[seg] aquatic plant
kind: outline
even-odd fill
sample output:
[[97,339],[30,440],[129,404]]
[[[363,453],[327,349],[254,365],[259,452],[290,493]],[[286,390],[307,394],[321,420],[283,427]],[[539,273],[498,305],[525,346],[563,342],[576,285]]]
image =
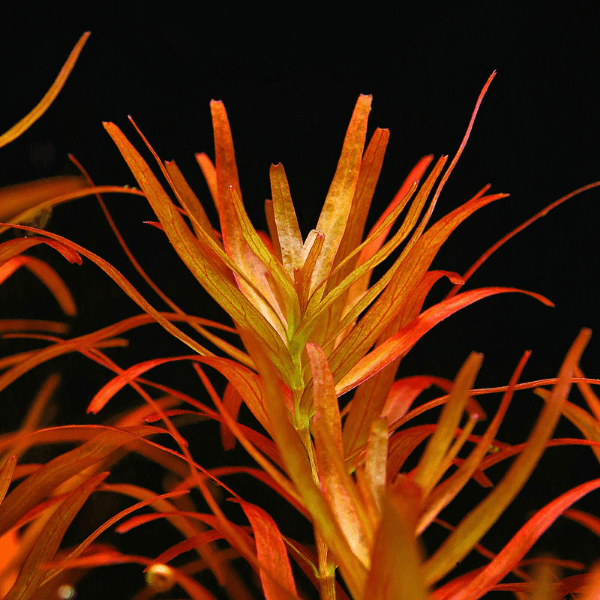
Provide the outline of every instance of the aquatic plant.
[[[28,233],[0,243],[0,283],[20,267],[27,267],[51,290],[66,315],[75,315],[75,300],[54,268],[24,252],[45,243],[73,263],[95,262],[144,312],[85,335],[70,337],[65,322],[7,319],[0,321],[4,338],[36,339],[44,345],[0,358],[0,391],[54,357],[77,352],[115,374],[89,402],[88,413],[100,413],[124,387],[131,386],[145,402],[102,425],[41,426],[43,413],[58,383],[57,375],[43,382],[20,429],[0,437],[0,592],[6,600],[68,596],[85,571],[130,562],[145,566],[147,586],[139,598],[167,592],[176,585],[193,599],[265,597],[271,599],[306,597],[309,583],[319,598],[468,600],[502,589],[522,598],[595,597],[600,593],[600,569],[561,577],[557,568],[581,570],[583,566],[563,558],[524,558],[542,533],[563,514],[599,533],[599,518],[569,507],[600,485],[594,478],[546,502],[496,554],[479,543],[520,492],[547,446],[587,444],[600,461],[600,401],[577,364],[591,335],[585,328],[573,343],[555,379],[519,382],[530,353],[524,353],[507,386],[491,390],[474,387],[483,356],[471,353],[453,381],[420,373],[395,379],[399,362],[429,330],[461,309],[496,294],[519,293],[550,306],[550,300],[534,292],[505,286],[461,290],[476,269],[523,226],[493,245],[466,274],[430,270],[433,259],[452,232],[478,209],[507,196],[482,190],[458,208],[431,224],[435,205],[464,148],[492,75],[480,94],[465,135],[453,159],[426,157],[419,160],[373,228],[365,234],[366,221],[390,133],[379,128],[366,143],[371,96],[360,96],[350,120],[337,169],[315,228],[303,240],[283,165],[270,166],[272,199],[264,204],[269,232],[256,231],[244,207],[228,119],[223,102],[211,102],[215,142],[214,162],[205,154],[196,155],[220,219],[216,228],[175,162],[163,162],[136,127],[167,185],[163,185],[137,149],[114,123],[103,124],[134,176],[138,187],[96,186],[81,166],[81,176],[13,188],[0,195],[4,227]],[[159,221],[155,224],[199,283],[231,318],[232,326],[187,313],[156,286],[130,252],[110,218],[101,194],[127,194],[146,198]],[[168,309],[158,310],[115,267],[85,247],[32,224],[41,211],[64,201],[95,194],[130,260]],[[181,355],[153,358],[122,369],[105,350],[125,345],[128,332],[147,324],[158,324],[189,348]],[[534,388],[545,404],[528,440],[511,446],[496,438],[516,389]],[[242,445],[255,464],[204,468],[185,438],[212,422],[218,423],[224,450]],[[124,533],[156,522],[167,521],[181,538],[156,555],[132,554],[102,540],[109,529]],[[248,474],[296,511],[313,538],[308,542],[291,538],[268,504],[247,501],[236,489],[235,477]],[[62,541],[68,528],[91,497],[108,492],[134,501],[73,545]],[[147,378],[152,369],[173,362],[189,363],[204,391],[196,397]],[[114,477],[115,466],[134,453],[159,466],[168,477],[154,487]],[[44,112],[61,88],[89,34],[79,41],[54,85],[36,109],[0,139],[0,146],[11,142]],[[473,480],[491,491],[455,524],[445,523],[440,515]],[[479,435],[473,429],[487,418],[477,397],[501,392],[499,408]],[[448,535],[427,557],[419,540],[433,527],[447,528]],[[583,433],[581,439],[552,438],[558,419],[567,418]],[[445,278],[453,284],[446,298],[424,309],[432,285]],[[466,573],[456,566],[471,553],[480,553],[486,564]],[[507,459],[514,459],[501,480],[492,485],[486,470]],[[36,447],[53,448],[52,458],[41,464],[28,460],[29,452]],[[563,197],[530,219],[525,226],[578,193],[599,185],[594,183]],[[567,399],[573,382],[580,388],[589,412]],[[221,395],[206,370],[220,374],[228,381]],[[433,386],[442,391],[440,397],[420,403],[422,392]],[[442,406],[439,418],[425,424],[414,419]],[[375,281],[372,271],[388,259],[386,272]],[[254,581],[238,564],[242,558],[256,574]],[[249,410],[248,418],[238,418],[243,405]],[[532,563],[537,569],[533,575],[523,568]]]

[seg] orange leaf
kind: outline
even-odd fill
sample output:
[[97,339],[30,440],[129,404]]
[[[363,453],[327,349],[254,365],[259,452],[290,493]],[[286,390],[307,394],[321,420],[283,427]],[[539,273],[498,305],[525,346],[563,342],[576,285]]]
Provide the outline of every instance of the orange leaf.
[[55,458],[41,467],[14,489],[4,500],[0,514],[0,535],[7,531],[29,510],[35,506],[62,483],[93,465],[104,459],[124,445],[137,439],[141,436],[157,432],[155,427],[137,427],[128,431],[106,428],[89,441],[78,447]]
[[80,53],[91,32],[86,32],[81,37],[71,52],[67,60],[53,84],[35,108],[6,132],[0,136],[0,147],[3,147],[21,135],[37,120],[41,117],[52,103],[61,90],[74,67]]
[[[24,230],[39,234],[50,215],[54,206],[62,203],[100,193],[116,193],[143,196],[141,190],[120,186],[100,186],[94,187],[86,183],[87,180],[81,177],[57,177],[44,180],[36,181],[0,189],[0,204],[5,204],[6,212],[0,207],[1,220],[11,221],[0,225],[1,234],[13,225],[21,223],[32,227],[30,228],[23,227]],[[17,213],[7,207],[12,203],[22,211]]]
[[[82,260],[77,251],[63,238],[56,236],[55,239],[46,239],[42,237],[31,237],[14,239],[0,244],[0,264],[15,256],[19,255],[27,249],[38,244],[46,244],[52,247],[59,252],[71,263],[82,264]],[[38,231],[29,227],[0,223],[0,225],[8,225],[14,228],[29,231]],[[66,242],[64,245],[57,239]],[[47,232],[40,232],[45,234]]]
[[263,405],[263,399],[257,375],[238,363],[224,358],[214,357],[202,357],[195,355],[184,356],[150,360],[139,363],[129,368],[109,382],[98,391],[88,406],[88,412],[96,413],[103,408],[110,399],[120,390],[131,381],[154,367],[171,362],[184,360],[195,361],[210,365],[226,377],[236,389],[255,416],[268,431],[271,427],[268,416]]
[[55,334],[64,334],[68,332],[70,328],[67,324],[59,322],[53,321],[33,319],[8,319],[6,320],[0,320],[0,333],[35,331],[42,331]]
[[454,438],[456,429],[465,410],[469,398],[469,394],[481,365],[483,358],[481,354],[471,353],[461,368],[453,383],[449,398],[443,409],[434,433],[430,439],[414,474],[413,481],[421,487],[426,498],[445,472],[441,468],[444,464],[446,455]]
[[320,347],[314,344],[307,344],[314,384],[314,417],[312,422],[315,441],[315,455],[319,477],[324,495],[341,527],[354,554],[368,567],[370,542],[373,534],[368,518],[363,508],[359,493],[347,470],[344,459],[340,413],[331,375],[325,355]]
[[564,512],[564,516],[582,525],[599,537],[600,537],[600,518],[594,515],[575,509],[570,509]]
[[[223,397],[223,406],[235,421],[237,419],[238,413],[243,399],[234,386],[230,383],[227,384]],[[235,436],[227,426],[225,422],[221,422],[220,430],[223,447],[226,450],[234,449],[235,444]]]
[[[344,439],[347,454],[351,454],[366,441],[368,434],[368,423],[385,410],[384,403],[388,403],[387,399],[393,386],[398,384],[394,383],[399,359],[396,359],[359,387],[354,396],[344,428]],[[402,307],[395,318],[381,335],[380,344],[396,332],[400,326],[409,322],[418,316],[421,311],[424,300],[434,283],[444,276],[449,276],[452,280],[453,274],[444,271],[427,272],[421,281],[407,298],[400,301]],[[400,417],[390,416],[389,422],[393,423]]]
[[0,188],[0,220],[33,225],[40,212],[45,210],[48,217],[53,203],[47,201],[81,189],[87,186],[85,179],[78,176],[57,176]]
[[[571,402],[567,401],[563,407],[563,414],[568,419],[582,432],[586,439],[595,442],[600,442],[600,424],[596,418],[580,407]],[[545,401],[549,401],[550,395],[548,390],[535,388],[534,392]],[[591,448],[597,459],[600,463],[600,447],[592,447]]]
[[590,492],[600,488],[600,478],[576,487],[563,494],[538,511],[517,533],[495,558],[466,585],[461,588],[458,592],[451,595],[444,595],[442,589],[437,592],[436,600],[476,600],[488,591],[507,574],[510,572],[537,540],[560,515],[575,502]]
[[551,302],[541,295],[516,288],[491,287],[467,291],[457,296],[448,299],[428,309],[394,335],[363,358],[343,377],[336,383],[336,392],[340,395],[352,389],[404,354],[426,333],[437,324],[455,312],[477,301],[493,295],[512,292],[526,294],[549,306],[554,306]]
[[[261,264],[260,269],[263,274],[260,281],[264,284],[261,288],[266,299],[271,298],[271,304],[284,318],[287,331],[294,331],[300,318],[298,298],[290,277],[284,268],[255,230],[250,221],[240,198],[233,187],[231,187],[229,200],[237,216],[238,221],[239,233],[245,240],[249,250],[258,260]],[[274,289],[271,281],[276,284]],[[266,267],[266,279],[264,275]]]
[[94,490],[109,473],[100,473],[89,478],[80,486],[73,491],[58,507],[49,519],[44,529],[28,555],[17,580],[4,600],[26,600],[32,597],[42,583],[46,574],[46,569],[42,567],[43,564],[53,558],[69,525],[75,517],[77,513]]
[[420,551],[414,533],[414,524],[410,516],[416,512],[418,505],[418,497],[413,497],[404,490],[396,490],[393,496],[389,493],[384,496],[381,522],[375,537],[371,559],[371,567],[362,598],[371,598],[379,600],[427,600],[428,596],[422,575]]
[[[330,272],[339,245],[343,237],[359,177],[361,161],[365,142],[368,117],[371,107],[371,96],[360,95],[356,105],[346,135],[337,169],[326,198],[317,224],[316,230],[324,235],[324,244],[316,264],[311,283],[311,291],[315,289]],[[322,287],[320,295],[325,291]]]
[[[244,274],[244,279],[237,281],[240,289],[253,305],[257,305],[260,311],[281,336],[285,338],[285,331],[280,321],[280,313],[277,301],[265,273],[264,259],[270,260],[269,256],[257,254],[257,249],[264,249],[264,243],[250,244],[253,227],[249,226],[250,222],[241,200],[242,196],[238,177],[231,131],[224,104],[219,101],[211,101],[211,106],[215,143],[217,187],[217,204],[226,254],[233,262],[239,271]],[[257,235],[254,230],[254,240]]]
[[[326,285],[330,288],[324,299],[314,292],[307,308],[306,318],[298,335],[307,335],[307,331],[311,329],[324,311],[328,308],[354,284],[364,275],[368,273],[390,256],[403,240],[407,232],[405,227],[401,227],[391,240],[364,263],[354,268],[335,288],[328,278],[322,282],[317,289]],[[379,227],[361,244],[350,252],[332,272],[333,276],[345,269],[364,247],[368,246],[371,242],[382,236],[387,226],[394,222],[410,199],[417,186],[413,186],[401,202],[390,213]],[[336,332],[341,328],[337,321],[331,323],[332,331]],[[326,331],[322,336],[330,335],[332,332]]]
[[[212,542],[224,538],[225,536],[224,532],[213,529],[201,532],[172,546],[158,555],[155,560],[156,563],[165,564],[183,553],[191,551],[207,545]],[[180,516],[184,517],[188,515],[183,514]],[[150,515],[153,517],[162,515]],[[124,531],[123,527],[118,530]]]
[[216,208],[218,204],[217,196],[218,194],[217,187],[217,179],[216,168],[208,156],[204,153],[196,153],[195,156],[197,162],[201,169],[210,191],[211,197]]
[[511,378],[508,389],[503,396],[500,406],[488,428],[466,460],[461,465],[458,470],[449,477],[435,489],[422,508],[420,520],[417,531],[422,532],[444,507],[450,503],[475,472],[490,447],[506,413],[519,377],[531,353],[526,351]]
[[273,199],[273,211],[277,234],[277,238],[281,252],[282,263],[289,276],[293,277],[294,269],[301,266],[300,259],[303,243],[285,172],[282,164],[271,165],[270,172],[271,187]]
[[260,571],[260,576],[266,600],[274,600],[287,599],[291,597],[296,598],[296,588],[286,547],[282,536],[273,518],[266,512],[258,506],[242,501],[240,503],[253,529],[256,543],[257,556],[261,566]]
[[174,161],[166,161],[165,166],[184,208],[192,221],[194,228],[200,227],[217,242],[219,240],[219,236],[213,228],[203,207]]
[[17,461],[17,456],[13,454],[7,457],[6,457],[2,466],[0,469],[0,506],[4,499],[9,488]]
[[[237,324],[259,337],[264,346],[268,349],[271,361],[284,373],[291,373],[292,369],[286,360],[287,354],[282,338],[271,325],[279,318],[273,313],[267,318],[246,297],[232,280],[230,269],[242,278],[246,278],[246,273],[240,270],[236,264],[208,234],[201,239],[194,236],[162,187],[144,160],[118,128],[113,123],[104,123],[105,128],[113,139],[156,213],[168,237],[182,260],[205,289],[230,315]],[[266,301],[261,304],[261,308],[269,308]],[[246,280],[249,285],[253,285],[250,281]]]
[[299,298],[302,311],[305,311],[310,297],[310,284],[316,263],[324,242],[324,235],[314,230],[312,230],[307,237],[303,250],[301,258],[302,266],[294,271],[294,280]]
[[[374,133],[361,160],[360,172],[354,199],[353,200],[346,227],[335,258],[334,267],[338,267],[361,242],[363,238],[365,225],[381,169],[389,138],[389,130],[377,128]],[[361,264],[359,256],[346,263],[345,268],[330,276],[328,283],[329,290],[334,287],[352,271],[354,267]],[[394,200],[401,201],[411,186],[409,185],[399,199],[396,195]],[[379,238],[380,246],[385,241],[386,233]]]
[[228,203],[230,185],[234,188],[240,198],[242,197],[239,181],[230,125],[226,111],[222,102],[213,100],[210,104],[214,132],[217,192],[214,197],[219,215],[224,244],[229,255],[233,258],[237,259],[237,250],[233,250],[230,245],[236,243],[237,230],[231,208]]
[[[69,316],[75,316],[77,312],[74,300],[66,284],[56,271],[45,262],[37,258],[29,256],[18,256],[7,263],[0,268],[0,272],[4,270],[3,268],[9,265],[17,267],[19,263],[33,273],[48,289],[56,299],[64,313]],[[2,276],[0,273],[0,281],[2,281]]]
[[463,519],[455,530],[426,562],[424,566],[426,581],[431,584],[447,574],[466,555],[496,521],[520,490],[535,467],[558,420],[565,401],[572,384],[572,378],[579,359],[592,332],[583,329],[569,351],[561,367],[557,384],[553,387],[552,398],[545,406],[531,434],[524,450],[513,463],[501,481],[487,497]]

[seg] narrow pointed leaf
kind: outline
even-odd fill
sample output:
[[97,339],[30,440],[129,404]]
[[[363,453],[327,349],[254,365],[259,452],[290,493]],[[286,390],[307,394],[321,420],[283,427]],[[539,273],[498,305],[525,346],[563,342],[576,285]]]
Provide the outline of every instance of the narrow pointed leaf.
[[315,442],[315,454],[319,476],[325,497],[332,509],[354,553],[364,564],[368,567],[370,540],[372,534],[355,485],[347,471],[344,460],[341,421],[337,399],[331,375],[324,352],[316,344],[307,344],[307,349],[310,359],[314,385],[314,410],[313,427]]
[[316,264],[311,283],[311,289],[315,289],[328,274],[332,267],[335,256],[346,227],[360,172],[360,167],[365,141],[368,116],[370,111],[372,97],[361,95],[358,100],[349,125],[337,169],[319,218],[316,229],[324,235],[324,244]]
[[[274,600],[285,599],[291,596],[296,597],[296,588],[286,547],[281,534],[275,522],[271,516],[258,506],[245,502],[240,503],[252,527],[256,543],[257,557],[261,565],[260,573],[261,581],[266,600]],[[285,589],[288,593],[282,593]]]
[[283,265],[290,278],[293,278],[294,269],[301,266],[300,261],[303,243],[301,234],[291,196],[288,181],[282,164],[271,165],[270,172],[271,187],[273,199],[273,210],[277,234],[277,238],[281,251],[281,256]]
[[217,197],[218,193],[217,188],[217,178],[216,169],[213,163],[205,153],[196,153],[195,157],[201,169],[210,191],[215,207],[217,207]]
[[400,493],[391,499],[389,494],[384,495],[381,523],[376,533],[371,560],[371,566],[363,597],[367,599],[388,600],[425,600],[429,598],[422,576],[420,551],[417,544],[412,523],[409,514],[416,510],[415,501],[409,496]]
[[[230,315],[236,323],[257,335],[268,349],[273,362],[285,372],[285,348],[281,338],[255,306],[245,297],[231,280],[228,268],[236,267],[232,264],[227,264],[223,261],[226,257],[216,243],[207,235],[203,246],[191,232],[146,163],[118,128],[113,123],[104,123],[105,128],[114,140],[152,206],[168,236],[180,256],[190,270],[206,290]],[[271,321],[277,320],[275,315]]]
[[33,547],[21,569],[20,576],[3,600],[27,600],[33,596],[44,579],[46,571],[41,565],[53,558],[68,527],[92,492],[109,473],[101,473],[91,477],[67,497],[60,505],[48,521],[38,540]]
[[[354,199],[351,208],[346,227],[335,258],[334,267],[338,266],[361,242],[363,238],[365,225],[381,169],[389,138],[389,129],[378,129],[374,132],[361,161],[361,168]],[[329,288],[335,287],[357,264],[358,257],[346,265],[345,269],[339,271],[337,275],[330,276],[328,284]],[[381,243],[385,241],[385,236],[381,237]]]
[[[272,326],[285,338],[284,330],[279,320],[278,304],[265,274],[265,265],[248,244],[248,235],[253,228],[247,226],[250,222],[241,200],[242,196],[238,176],[232,137],[228,117],[223,103],[219,101],[211,101],[211,106],[215,143],[217,188],[217,206],[220,220],[224,246],[227,254],[244,276],[253,285],[249,286],[242,280],[238,282],[242,293],[247,296],[251,303],[258,306]],[[244,215],[245,227],[239,218]],[[238,205],[231,201],[235,198],[239,199]],[[257,295],[252,286],[260,291],[260,295]]]
[[250,249],[266,268],[277,286],[277,290],[283,298],[283,306],[280,310],[286,309],[284,315],[290,328],[295,329],[295,323],[300,320],[298,298],[291,279],[285,270],[262,240],[251,223],[241,201],[233,187],[230,187],[230,194],[231,202],[238,217],[240,231]]
[[[394,381],[400,358],[397,358],[367,381],[362,384],[355,393],[349,413],[344,428],[344,440],[347,453],[352,453],[358,447],[365,443],[368,433],[367,424],[380,414],[392,411],[392,406],[387,403],[392,386],[397,385]],[[454,274],[443,271],[429,271],[409,297],[402,302],[403,307],[381,336],[381,343],[389,337],[397,332],[399,326],[409,323],[420,314],[426,297],[431,288],[441,277],[446,276],[453,280]],[[389,418],[390,424],[398,419],[398,407],[395,408],[394,415]],[[408,411],[409,405],[405,396],[405,406]]]
[[29,256],[27,257],[22,256],[18,258],[24,259],[23,265],[37,277],[47,288],[52,294],[58,303],[62,311],[69,316],[75,316],[77,312],[76,306],[72,295],[68,287],[56,271],[45,262],[34,257]]
[[165,166],[178,193],[178,197],[181,198],[183,207],[186,211],[192,220],[194,227],[200,227],[217,242],[219,240],[219,236],[212,226],[204,208],[183,176],[183,175],[174,161],[166,161]]
[[[53,239],[48,240],[43,237],[30,237],[14,239],[0,244],[0,264],[5,263],[11,258],[19,255],[29,248],[41,244],[46,244],[58,251],[72,264],[81,264],[82,260],[77,251],[73,249],[71,244],[63,244],[64,238],[59,238],[55,235]],[[16,229],[32,230],[32,228],[21,226],[12,226]]]
[[57,176],[0,188],[0,221],[10,221],[19,223],[32,222],[40,210],[46,210],[49,215],[52,207],[46,202],[52,199],[89,186],[83,177],[75,176]]
[[232,244],[237,244],[236,238],[237,230],[231,209],[228,205],[229,189],[232,185],[241,199],[242,196],[239,181],[230,125],[226,111],[222,102],[213,100],[210,104],[211,114],[213,123],[215,146],[216,178],[217,188],[216,203],[219,214],[224,243],[229,255],[235,259],[239,257],[239,249],[233,249]]
[[17,460],[17,456],[13,454],[5,458],[4,462],[0,470],[0,505],[1,505],[5,497],[10,485],[16,464]]
[[475,600],[481,597],[506,575],[509,573],[539,538],[565,510],[578,500],[590,492],[600,488],[600,478],[576,487],[563,494],[538,511],[517,533],[489,564],[471,581],[459,591],[448,598],[455,600]]
[[305,311],[309,301],[310,295],[310,285],[317,260],[324,243],[324,235],[314,230],[312,230],[307,237],[302,253],[301,260],[302,266],[294,271],[294,281],[302,310]]
[[503,420],[511,400],[516,384],[531,352],[526,352],[520,361],[511,378],[508,389],[503,396],[501,403],[491,423],[475,448],[461,465],[459,469],[438,486],[427,500],[421,510],[420,520],[417,528],[418,532],[422,532],[444,507],[450,503],[475,472],[493,442],[495,436]]
[[526,447],[512,465],[502,480],[486,498],[462,520],[460,524],[428,560],[424,565],[426,581],[432,584],[448,573],[459,561],[467,555],[474,546],[496,521],[524,485],[538,461],[559,418],[567,395],[570,389],[575,368],[591,334],[590,330],[583,330],[569,351],[559,373],[559,379],[552,392],[552,400],[546,404],[530,436]]
[[171,362],[184,360],[200,362],[211,366],[216,369],[230,381],[255,416],[266,429],[270,430],[271,426],[264,405],[261,389],[255,374],[245,367],[234,361],[217,357],[202,357],[193,355],[150,360],[139,363],[126,370],[114,378],[98,391],[88,406],[88,412],[98,413],[114,395],[132,380],[157,366]]
[[580,524],[600,538],[600,517],[575,509],[570,509],[564,512],[564,516]]
[[455,312],[481,299],[498,294],[511,292],[526,294],[549,306],[554,306],[551,302],[541,295],[526,291],[513,288],[482,288],[471,290],[442,302],[432,307],[420,315],[397,333],[358,362],[355,367],[336,384],[336,392],[340,395],[355,387],[389,364],[398,357],[404,354],[428,331],[437,324]]
[[[366,273],[371,271],[389,257],[403,240],[407,230],[402,227],[388,243],[365,262],[354,269],[336,286],[328,292],[324,299],[320,299],[319,294],[313,294],[306,311],[307,317],[302,325],[302,330],[309,330],[314,322],[318,320],[322,313],[327,309],[343,294]],[[411,197],[416,188],[412,187],[404,198],[405,202],[399,205],[391,212],[380,226],[368,238],[348,255],[333,272],[332,276],[336,274],[337,269],[341,270],[356,257],[362,248],[370,244],[372,240],[382,236],[388,223],[393,223]],[[325,286],[325,281],[320,286]]]
[[[582,432],[586,439],[595,442],[600,442],[600,423],[586,411],[572,402],[566,401],[563,410],[563,414],[568,419]],[[535,393],[546,401],[550,400],[550,391],[542,389],[536,389]],[[592,446],[591,449],[594,453],[599,463],[600,461],[600,447],[596,447]]]
[[0,136],[0,147],[3,147],[21,135],[36,121],[43,115],[61,90],[70,74],[91,32],[85,32],[81,37],[71,52],[67,60],[53,84],[33,110],[6,132]]
[[[504,194],[475,198],[444,217],[421,236],[419,232],[426,222],[432,208],[430,208],[394,265],[369,291],[344,319],[356,318],[361,310],[371,302],[371,295],[385,290],[364,316],[328,359],[336,382],[358,361],[379,338],[382,333],[395,318],[428,269],[439,249],[456,227],[477,210],[494,201],[507,196]],[[426,183],[432,187],[438,171],[434,168]],[[424,185],[419,194],[427,189]]]
[[45,464],[8,494],[4,500],[0,514],[0,536],[4,533],[29,510],[34,507],[63,482],[93,465],[104,459],[124,445],[137,439],[143,435],[156,432],[155,427],[138,427],[128,431],[113,429],[101,432],[94,438],[73,450],[65,453]]
[[382,509],[382,500],[387,481],[387,462],[389,445],[388,442],[388,420],[384,417],[373,420],[371,425],[369,438],[366,449],[365,458],[365,474],[370,486],[372,494],[379,511]]
[[477,374],[481,366],[483,358],[482,354],[472,353],[461,368],[454,382],[448,399],[439,418],[435,432],[430,439],[412,480],[423,488],[425,498],[442,476],[439,468],[442,463],[454,437],[456,429],[466,408],[467,402]]

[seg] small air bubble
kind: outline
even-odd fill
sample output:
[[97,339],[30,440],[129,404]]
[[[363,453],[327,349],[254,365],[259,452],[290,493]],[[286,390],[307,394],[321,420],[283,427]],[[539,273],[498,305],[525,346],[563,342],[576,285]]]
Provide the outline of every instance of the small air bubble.
[[57,590],[57,597],[61,600],[73,600],[77,595],[75,588],[70,585],[66,584],[60,586]]
[[172,588],[175,583],[175,577],[172,569],[166,565],[160,564],[153,564],[148,570],[145,575],[146,583],[154,592],[158,593],[166,591]]

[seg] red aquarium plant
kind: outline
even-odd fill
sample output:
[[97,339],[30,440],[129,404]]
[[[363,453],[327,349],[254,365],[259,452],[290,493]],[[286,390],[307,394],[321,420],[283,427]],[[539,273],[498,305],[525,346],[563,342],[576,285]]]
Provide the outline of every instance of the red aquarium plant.
[[[348,127],[337,169],[315,228],[303,240],[283,165],[270,168],[272,198],[265,205],[269,233],[256,231],[244,207],[229,123],[223,102],[211,102],[215,142],[215,162],[203,153],[196,156],[220,218],[216,229],[175,162],[162,162],[138,129],[138,134],[153,155],[166,186],[116,124],[103,124],[134,175],[139,189],[93,185],[86,173],[67,182],[46,182],[41,193],[29,185],[12,192],[11,206],[3,213],[6,226],[29,234],[0,244],[0,269],[9,274],[22,265],[34,270],[71,316],[76,311],[68,289],[50,266],[24,254],[31,246],[46,243],[72,262],[94,261],[144,312],[89,334],[71,338],[62,322],[0,320],[3,336],[42,339],[44,347],[1,358],[0,391],[48,359],[77,351],[115,374],[90,402],[88,412],[99,413],[124,386],[132,386],[145,402],[107,424],[40,427],[40,416],[57,383],[53,377],[43,385],[21,429],[0,439],[0,536],[0,592],[7,598],[40,598],[66,592],[86,570],[129,562],[145,565],[147,586],[138,597],[179,589],[192,598],[303,598],[312,593],[323,599],[474,599],[502,589],[520,598],[599,597],[599,570],[560,577],[557,568],[581,569],[581,565],[563,559],[524,559],[541,534],[563,514],[598,533],[600,520],[570,506],[600,485],[600,479],[590,480],[549,501],[520,528],[500,551],[492,553],[479,543],[513,501],[549,445],[588,444],[600,461],[600,402],[577,364],[591,334],[586,329],[576,338],[555,380],[518,383],[529,354],[524,354],[506,388],[479,390],[474,385],[483,357],[473,352],[453,381],[422,374],[396,379],[398,363],[431,328],[461,309],[493,295],[518,292],[550,306],[552,302],[537,293],[504,286],[461,291],[463,285],[486,258],[522,227],[500,240],[464,275],[430,269],[434,257],[452,232],[475,211],[507,196],[484,190],[433,224],[434,207],[464,148],[492,75],[482,90],[464,138],[452,160],[427,156],[418,162],[372,229],[365,233],[365,225],[390,133],[379,128],[366,143],[371,96],[359,96]],[[194,277],[231,318],[232,327],[186,313],[152,282],[114,229],[133,264],[169,309],[154,308],[115,267],[80,245],[30,224],[42,207],[87,195],[115,192],[145,196],[159,220],[156,224]],[[125,344],[127,331],[156,322],[190,349],[183,355],[154,358],[123,369],[104,350]],[[257,465],[204,468],[191,453],[181,426],[205,427],[196,421],[218,422],[224,449],[241,444]],[[314,536],[310,544],[292,539],[265,506],[245,501],[228,477],[248,473],[296,510]],[[535,388],[546,403],[526,443],[510,446],[495,438],[516,389]],[[102,541],[109,528],[123,533],[158,520],[167,520],[182,538],[156,556],[132,555]],[[63,535],[89,497],[108,492],[135,500],[76,545],[65,546]],[[131,453],[140,454],[170,474],[161,490],[113,479],[112,467]],[[152,368],[178,360],[191,364],[204,390],[195,397],[147,378]],[[493,489],[456,524],[448,524],[439,517],[471,480]],[[6,143],[21,133],[53,100],[85,41],[84,35],[40,108],[1,139]],[[472,433],[485,414],[476,397],[495,391],[503,394],[498,410],[480,434]],[[27,451],[36,445],[76,445],[41,465],[27,462]],[[427,557],[419,539],[432,527],[446,527],[447,537]],[[581,439],[551,438],[562,414],[581,430]],[[424,310],[430,289],[441,278],[454,284],[446,298]],[[473,551],[487,559],[484,566],[466,573],[456,566]],[[484,471],[507,458],[513,463],[494,486]],[[580,387],[590,412],[567,400],[574,381]],[[221,396],[207,374],[207,366],[228,380]],[[414,418],[442,406],[438,421],[415,424]],[[421,393],[432,385],[441,390],[439,398],[420,403]],[[257,573],[254,582],[236,568],[241,557]],[[232,517],[224,497],[240,506],[244,521]],[[253,415],[250,425],[237,419],[243,403]],[[389,258],[387,271],[375,281],[372,270]],[[550,209],[598,182],[556,201]],[[530,560],[537,567],[533,575],[524,568]],[[199,491],[205,508],[192,501]],[[218,583],[203,575],[209,569]]]

